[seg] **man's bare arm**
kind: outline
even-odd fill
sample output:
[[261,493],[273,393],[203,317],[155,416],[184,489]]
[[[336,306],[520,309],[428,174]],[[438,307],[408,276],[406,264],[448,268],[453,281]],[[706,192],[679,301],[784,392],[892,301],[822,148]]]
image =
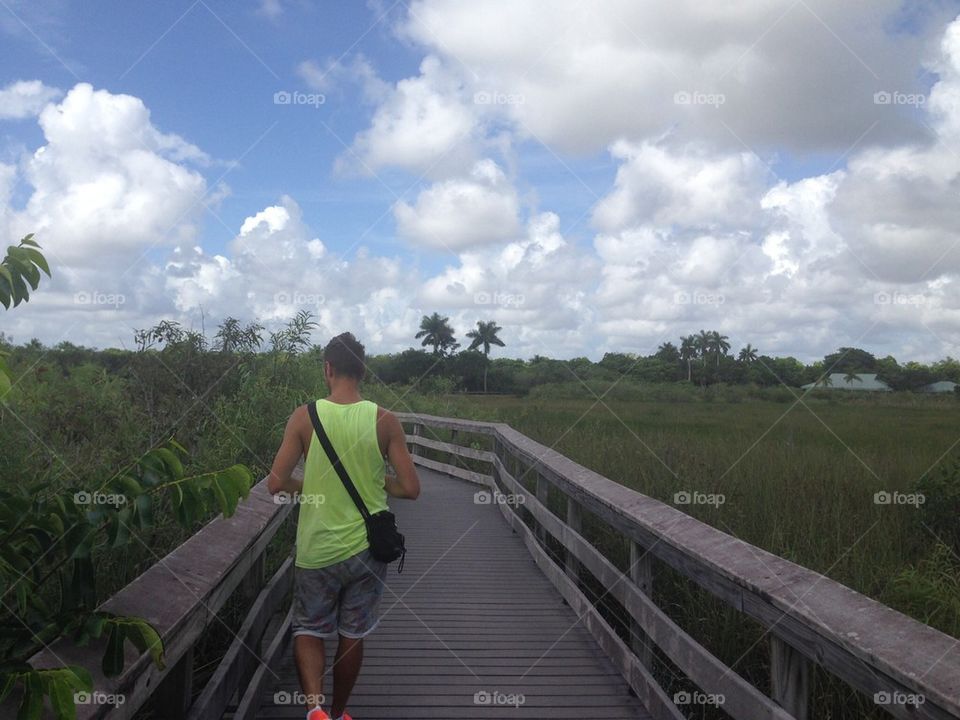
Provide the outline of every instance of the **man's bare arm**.
[[302,488],[302,481],[295,479],[291,476],[294,469],[303,455],[303,443],[299,428],[303,408],[298,408],[290,417],[286,426],[282,442],[274,460],[267,482],[268,491],[273,495],[283,491],[291,493],[301,492]]
[[414,464],[406,445],[406,438],[401,424],[394,414],[388,411],[384,411],[380,419],[387,434],[387,458],[396,472],[395,476],[387,475],[385,479],[385,488],[388,494],[396,498],[416,499],[420,492],[420,481]]

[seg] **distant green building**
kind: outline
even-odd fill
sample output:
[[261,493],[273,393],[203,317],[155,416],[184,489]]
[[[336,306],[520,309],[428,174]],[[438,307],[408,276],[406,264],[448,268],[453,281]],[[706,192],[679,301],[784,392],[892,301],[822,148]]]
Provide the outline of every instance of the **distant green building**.
[[919,392],[932,393],[953,393],[958,386],[958,383],[952,381],[944,380],[926,385],[919,389]]
[[827,383],[822,379],[815,383],[809,383],[801,387],[804,389],[849,390],[880,392],[888,392],[893,389],[886,383],[878,379],[876,373],[858,373],[854,374],[857,379],[849,378],[847,373],[829,373]]

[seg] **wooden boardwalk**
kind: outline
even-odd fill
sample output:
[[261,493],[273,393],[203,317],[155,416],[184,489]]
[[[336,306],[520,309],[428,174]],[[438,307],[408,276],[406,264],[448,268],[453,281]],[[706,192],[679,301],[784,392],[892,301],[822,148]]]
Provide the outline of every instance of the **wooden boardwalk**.
[[[402,575],[391,565],[383,602],[381,626],[366,641],[364,667],[347,710],[358,720],[425,718],[650,718],[589,632],[536,565],[526,548],[495,506],[474,503],[474,494],[481,488],[421,467],[422,494],[416,502],[391,502],[410,549]],[[302,706],[285,703],[299,688],[290,648],[274,671],[281,678],[262,694],[258,718],[303,718]],[[332,683],[329,672],[324,686],[329,698]]]

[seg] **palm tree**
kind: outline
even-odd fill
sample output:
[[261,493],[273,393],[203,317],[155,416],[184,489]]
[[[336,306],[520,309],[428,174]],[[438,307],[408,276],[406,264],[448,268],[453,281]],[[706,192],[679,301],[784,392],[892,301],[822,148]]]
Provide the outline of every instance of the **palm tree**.
[[833,383],[831,375],[828,373],[826,373],[818,379],[815,384],[821,387],[832,387]]
[[685,337],[681,338],[680,356],[682,361],[686,362],[688,373],[687,381],[690,382],[692,377],[692,360],[696,357],[697,351],[697,339],[693,334]]
[[721,355],[725,356],[730,349],[730,345],[728,341],[729,337],[722,335],[716,331],[712,331],[710,334],[709,345],[710,349],[716,356],[716,362],[718,369]]
[[436,311],[431,315],[422,317],[419,331],[415,337],[422,340],[422,347],[432,345],[434,355],[444,355],[449,349],[450,353],[460,345],[455,340],[453,328],[449,325],[449,318],[441,316]]
[[656,357],[663,362],[674,363],[679,359],[679,353],[675,345],[671,342],[668,341],[663,343],[659,346],[655,356]]
[[701,357],[703,366],[705,367],[707,355],[709,354],[711,347],[711,333],[701,329],[695,337],[695,345],[699,356]]
[[478,321],[476,330],[469,331],[465,336],[472,339],[469,350],[474,350],[482,346],[484,355],[486,360],[484,370],[484,393],[487,393],[487,367],[489,364],[489,352],[492,345],[496,345],[501,347],[505,346],[504,342],[496,335],[502,328],[493,321]]
[[862,378],[856,373],[852,371],[849,372],[844,375],[844,382],[848,385],[854,382],[862,382]]

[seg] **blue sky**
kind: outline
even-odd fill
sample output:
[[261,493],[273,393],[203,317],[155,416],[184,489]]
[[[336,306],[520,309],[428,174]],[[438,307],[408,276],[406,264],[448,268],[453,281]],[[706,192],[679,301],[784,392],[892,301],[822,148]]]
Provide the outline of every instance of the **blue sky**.
[[[607,350],[648,351],[658,343],[708,326],[775,353],[810,357],[873,334],[878,352],[933,357],[957,351],[955,265],[947,187],[954,168],[941,168],[918,182],[916,173],[953,149],[951,29],[960,3],[849,3],[769,1],[741,11],[680,3],[672,14],[613,0],[587,11],[575,3],[490,3],[481,10],[442,0],[361,3],[264,0],[245,2],[6,2],[0,6],[0,85],[19,104],[25,82],[39,81],[50,104],[64,103],[80,82],[91,85],[94,99],[75,103],[60,123],[32,100],[0,121],[0,161],[9,169],[4,228],[9,235],[39,226],[62,270],[49,292],[8,325],[11,333],[99,345],[122,344],[130,329],[170,316],[191,325],[201,310],[215,321],[232,313],[277,324],[291,308],[266,302],[291,288],[322,292],[321,334],[357,324],[380,351],[404,348],[421,315],[437,310],[452,317],[460,333],[494,309],[517,354],[598,355]],[[110,116],[121,132],[147,133],[157,176],[169,181],[149,200],[137,185],[137,150],[94,140]],[[75,298],[93,290],[129,297],[121,308],[78,307]],[[278,91],[323,96],[322,104],[275,104]],[[153,205],[179,209],[169,220],[136,213]],[[98,245],[95,229],[108,226],[125,239]],[[479,308],[488,293],[523,299]],[[723,301],[679,307],[697,292]],[[878,292],[915,298],[885,308]],[[183,183],[203,190],[199,211]],[[490,93],[520,100],[489,103],[476,99]],[[460,123],[466,132],[452,140],[443,134]],[[877,103],[877,91],[893,93],[892,104]],[[83,260],[81,250],[103,257],[99,264]],[[119,111],[110,105],[124,95],[131,100]],[[105,278],[104,264],[125,269]],[[874,217],[874,201],[891,217]],[[907,207],[928,209],[909,218]]]

